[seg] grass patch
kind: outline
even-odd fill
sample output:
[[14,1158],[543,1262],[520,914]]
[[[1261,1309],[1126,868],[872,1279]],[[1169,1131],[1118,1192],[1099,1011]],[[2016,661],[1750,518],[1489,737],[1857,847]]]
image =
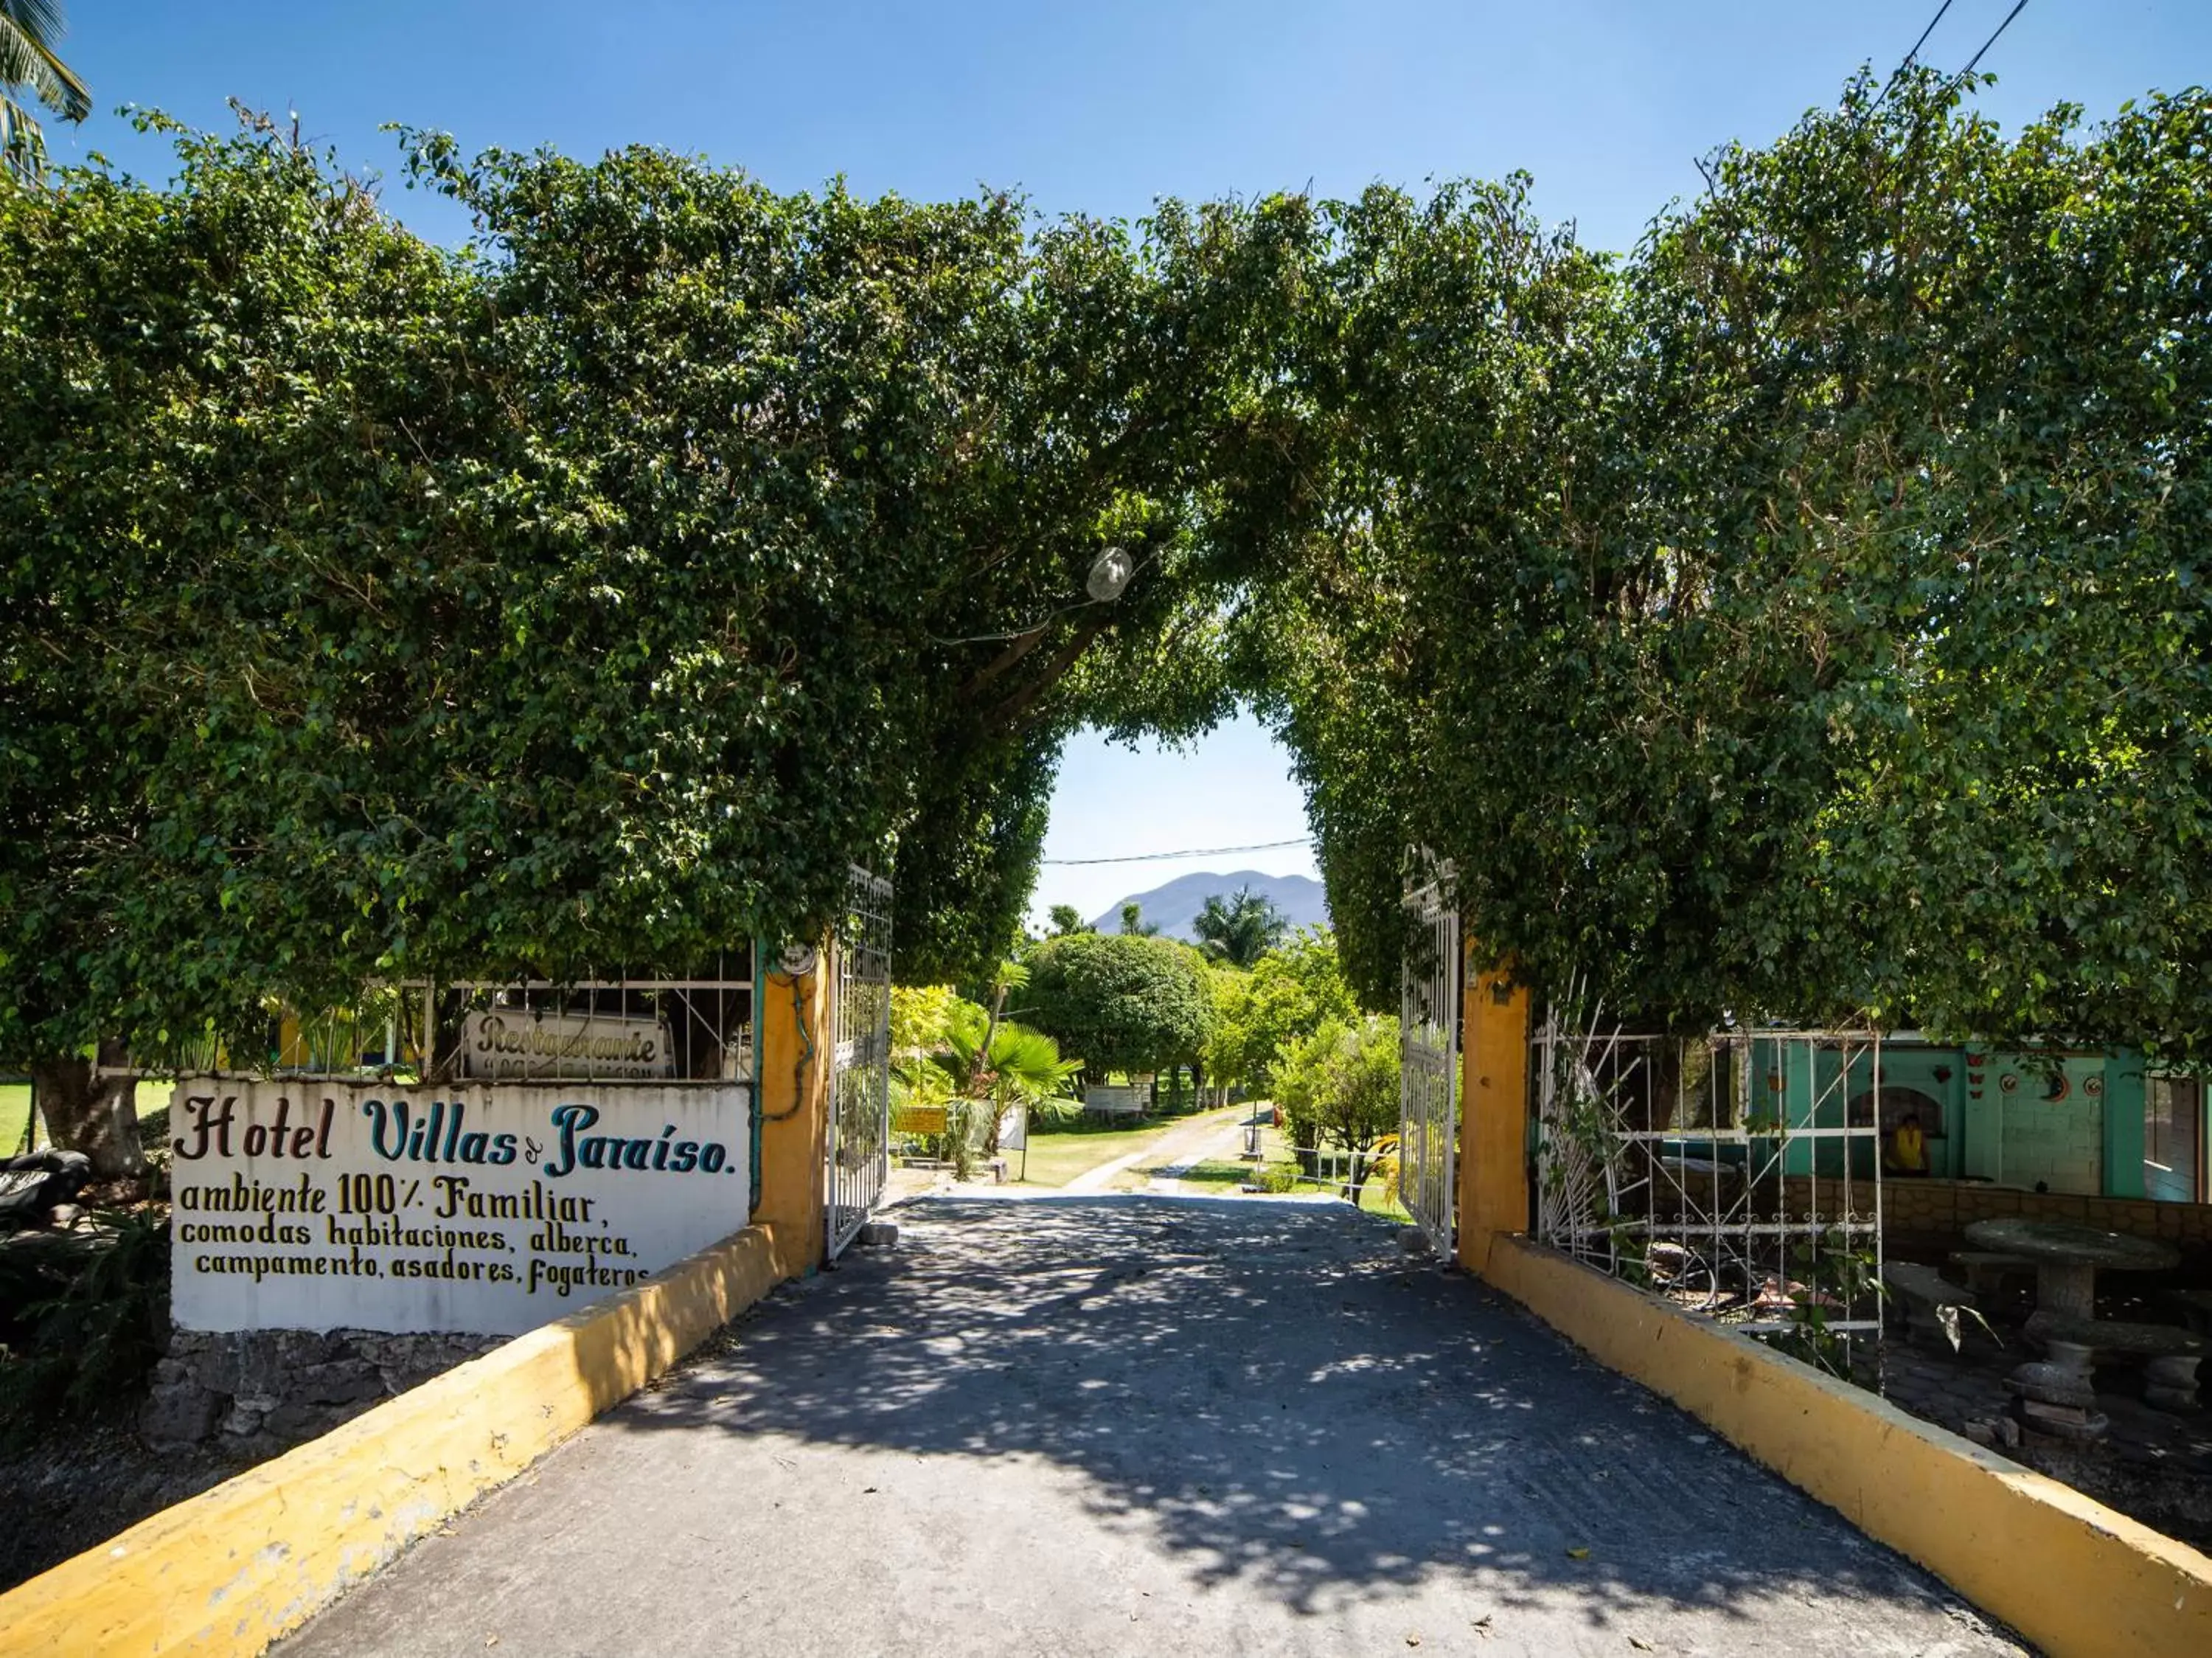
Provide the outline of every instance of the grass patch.
[[1240,1161],[1206,1161],[1178,1169],[1174,1178],[1180,1181],[1195,1184],[1240,1186],[1253,1177],[1255,1166]]
[[1133,1127],[1125,1123],[1085,1119],[1050,1130],[1033,1126],[1025,1168],[1019,1152],[1012,1154],[1015,1167],[1025,1185],[1059,1188],[1091,1170],[1133,1153],[1140,1153],[1173,1129],[1203,1119],[1210,1113],[1194,1111],[1175,1115],[1158,1115]]
[[[0,1083],[0,1157],[14,1156],[23,1148],[25,1126],[31,1115],[31,1088],[27,1082]],[[164,1079],[149,1079],[140,1082],[136,1098],[137,1113],[142,1121],[169,1109],[174,1084]]]
[[1085,1124],[1049,1132],[1032,1132],[1024,1165],[1019,1153],[1014,1154],[1025,1185],[1061,1187],[1085,1173],[1130,1153],[1143,1150],[1183,1119],[1153,1119],[1134,1128],[1116,1125]]
[[23,1149],[24,1132],[31,1112],[30,1088],[27,1083],[0,1084],[0,1156],[13,1156]]

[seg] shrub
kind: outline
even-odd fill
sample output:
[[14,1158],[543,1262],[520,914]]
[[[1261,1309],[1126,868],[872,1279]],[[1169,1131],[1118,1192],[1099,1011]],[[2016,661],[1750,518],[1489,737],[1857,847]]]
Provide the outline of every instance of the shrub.
[[135,1399],[165,1350],[169,1325],[170,1240],[166,1218],[142,1212],[99,1215],[99,1232],[57,1235],[50,1247],[9,1253],[28,1262],[0,1287],[8,1317],[11,1345],[0,1350],[0,1439],[20,1443],[38,1426],[59,1420],[82,1420],[124,1408]]
[[1166,939],[1137,936],[1072,935],[1044,941],[1029,956],[1030,979],[1018,1011],[1027,1023],[1056,1039],[1063,1051],[1080,1056],[1092,1077],[1111,1071],[1152,1072],[1200,1060],[1213,1014],[1201,958],[1191,948]]

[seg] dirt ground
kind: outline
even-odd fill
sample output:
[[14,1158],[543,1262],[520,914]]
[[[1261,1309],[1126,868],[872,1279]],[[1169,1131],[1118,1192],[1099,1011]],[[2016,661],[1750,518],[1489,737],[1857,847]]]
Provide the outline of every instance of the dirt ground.
[[227,1457],[212,1452],[190,1456],[157,1454],[142,1444],[126,1422],[90,1426],[58,1427],[30,1449],[0,1454],[0,1579],[3,1592],[170,1505],[228,1479],[252,1464],[253,1458]]

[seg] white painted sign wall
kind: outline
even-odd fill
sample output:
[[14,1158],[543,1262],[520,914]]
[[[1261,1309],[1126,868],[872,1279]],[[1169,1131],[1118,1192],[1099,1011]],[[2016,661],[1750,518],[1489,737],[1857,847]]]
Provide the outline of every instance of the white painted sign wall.
[[180,1328],[204,1331],[355,1328],[400,1332],[519,1333],[611,1294],[742,1228],[749,1221],[749,1084],[453,1083],[433,1088],[182,1077],[173,1100],[173,1313]]

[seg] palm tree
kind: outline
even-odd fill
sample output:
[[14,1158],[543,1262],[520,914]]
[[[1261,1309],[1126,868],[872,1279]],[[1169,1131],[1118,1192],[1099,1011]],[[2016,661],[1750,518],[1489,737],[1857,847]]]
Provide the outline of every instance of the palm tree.
[[960,1003],[949,1024],[943,1048],[934,1057],[935,1066],[945,1075],[958,1119],[954,1128],[956,1170],[963,1178],[975,1113],[981,1112],[981,1149],[986,1157],[997,1155],[1000,1128],[1009,1110],[1017,1106],[1031,1112],[1063,1095],[1069,1082],[1083,1070],[1081,1060],[1062,1060],[1057,1043],[1049,1036],[1000,1017],[1006,991],[1026,983],[1026,973],[1015,964],[1007,964],[994,987],[994,1003],[988,1013],[972,1003]]
[[1240,967],[1249,968],[1279,942],[1288,930],[1288,919],[1268,898],[1254,893],[1247,885],[1225,903],[1218,895],[1210,895],[1191,926],[1194,933],[1211,955]]
[[970,1021],[955,1022],[937,1059],[963,1097],[989,1100],[1000,1114],[1012,1104],[1040,1105],[1060,1094],[1068,1081],[1081,1070],[1081,1062],[1063,1060],[1054,1039],[1010,1021],[991,1025]]
[[1121,933],[1125,936],[1152,936],[1158,935],[1159,930],[1157,924],[1144,923],[1141,918],[1141,906],[1138,902],[1124,902],[1121,908]]
[[[22,88],[64,120],[81,123],[91,112],[89,90],[53,50],[65,28],[59,0],[0,0],[0,85],[9,94]],[[43,148],[38,126],[11,95],[0,94],[0,147],[7,169],[24,180],[35,180],[43,172]]]

